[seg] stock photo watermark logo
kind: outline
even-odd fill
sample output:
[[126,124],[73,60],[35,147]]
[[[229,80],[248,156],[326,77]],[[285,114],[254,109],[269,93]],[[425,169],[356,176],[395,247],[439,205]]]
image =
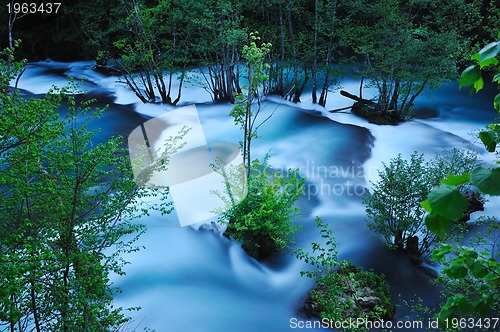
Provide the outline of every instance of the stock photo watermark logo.
[[[216,216],[242,201],[246,195],[246,181],[245,172],[234,172],[235,169],[240,169],[243,164],[243,159],[238,145],[231,142],[212,142],[208,144],[205,137],[196,106],[192,105],[169,111],[144,123],[132,131],[128,138],[129,151],[135,180],[141,187],[148,188],[169,187],[171,197],[181,226],[186,226],[202,222]],[[232,194],[238,191],[238,196]]]

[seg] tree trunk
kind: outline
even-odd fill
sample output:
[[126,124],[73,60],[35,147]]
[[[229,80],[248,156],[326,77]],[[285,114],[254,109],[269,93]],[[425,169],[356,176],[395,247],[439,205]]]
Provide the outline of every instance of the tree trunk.
[[341,90],[340,93],[341,95],[354,100],[361,103],[370,105],[374,106],[378,105],[376,103],[370,100],[363,99],[349,93],[344,90]]
[[36,299],[35,286],[33,279],[31,282],[31,288],[30,292],[31,298],[31,304],[33,312],[33,315],[35,327],[37,332],[41,332],[41,328],[40,326],[38,308],[36,303]]
[[402,251],[404,250],[404,246],[405,242],[403,238],[403,231],[398,230],[395,235],[394,243],[398,251]]
[[397,110],[397,105],[399,97],[400,82],[398,81],[396,81],[394,86],[394,90],[392,96],[388,109],[391,110]]
[[318,27],[318,0],[315,0],[315,5],[314,28],[313,55],[312,76],[312,101],[313,103],[317,103],[317,49]]

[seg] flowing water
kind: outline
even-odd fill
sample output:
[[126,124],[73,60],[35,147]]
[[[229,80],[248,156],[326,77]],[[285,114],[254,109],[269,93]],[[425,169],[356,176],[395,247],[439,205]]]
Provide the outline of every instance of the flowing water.
[[[252,148],[253,157],[263,158],[269,152],[272,168],[285,172],[290,167],[299,168],[300,174],[307,177],[306,194],[298,201],[302,216],[294,221],[303,226],[294,246],[310,250],[310,242],[322,242],[313,219],[318,215],[331,227],[337,240],[340,256],[366,268],[385,274],[392,288],[393,299],[399,304],[395,320],[413,319],[416,315],[401,301],[421,297],[425,305],[434,306],[438,299],[440,289],[428,283],[437,268],[430,265],[415,267],[407,258],[390,252],[381,239],[366,227],[364,208],[360,198],[370,187],[370,181],[375,181],[381,164],[400,153],[407,158],[415,149],[429,158],[444,148],[468,148],[486,154],[470,133],[483,127],[494,119],[496,114],[492,107],[492,89],[470,97],[467,90],[459,91],[456,83],[451,83],[418,99],[419,119],[395,126],[376,126],[351,114],[331,113],[311,103],[309,95],[304,95],[302,103],[293,104],[272,96],[266,99],[261,119],[274,112],[273,116],[261,128]],[[114,283],[124,291],[115,298],[116,305],[127,307],[141,307],[141,311],[129,313],[134,319],[128,328],[142,330],[146,327],[160,331],[289,331],[291,318],[304,319],[297,310],[304,297],[313,285],[313,281],[299,274],[308,267],[289,253],[260,263],[247,256],[238,243],[232,242],[213,231],[211,226],[180,227],[175,213],[164,217],[154,212],[148,217],[137,220],[148,227],[138,244],[146,248],[123,257],[131,263],[125,267],[126,277],[113,277]],[[89,128],[103,128],[96,138],[101,141],[113,135],[127,135],[141,123],[172,109],[163,105],[140,104],[130,91],[118,83],[116,77],[102,75],[93,71],[90,62],[61,63],[53,62],[31,63],[18,84],[26,96],[43,94],[53,85],[66,86],[68,76],[81,80],[85,98],[96,98],[98,107],[109,103],[109,108],[100,119],[92,122]],[[225,141],[237,143],[242,135],[228,115],[232,105],[211,102],[208,94],[194,83],[183,88],[182,106],[196,104],[207,142]],[[350,105],[351,101],[335,93],[330,96],[326,110]],[[345,79],[342,84],[344,89],[355,93],[359,83],[353,79]],[[498,201],[492,200],[483,214],[499,214]]]

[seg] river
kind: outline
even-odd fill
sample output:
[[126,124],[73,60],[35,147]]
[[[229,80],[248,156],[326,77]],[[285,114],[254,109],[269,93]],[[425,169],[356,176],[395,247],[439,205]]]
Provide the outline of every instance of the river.
[[[341,258],[352,260],[356,264],[385,274],[391,286],[393,297],[398,305],[395,320],[414,319],[415,315],[402,301],[421,297],[425,305],[434,306],[439,298],[439,288],[428,283],[437,268],[428,263],[416,268],[407,258],[390,252],[379,237],[366,227],[364,208],[359,197],[370,188],[370,181],[376,181],[381,164],[400,153],[407,158],[415,149],[429,158],[446,148],[469,148],[486,155],[480,144],[472,139],[471,131],[482,128],[497,116],[492,106],[493,87],[473,96],[464,89],[459,90],[455,81],[417,99],[417,107],[421,110],[413,121],[394,126],[373,125],[351,114],[331,113],[311,103],[307,94],[299,104],[285,102],[275,96],[265,99],[262,118],[274,111],[272,118],[261,127],[260,136],[253,144],[253,156],[261,158],[268,152],[271,156],[269,162],[275,169],[299,168],[301,174],[307,177],[306,195],[300,199],[301,217],[294,221],[303,226],[293,246],[310,250],[310,242],[322,242],[313,220],[319,215],[334,230]],[[124,292],[115,297],[116,306],[141,307],[140,311],[130,313],[134,320],[127,328],[141,330],[146,327],[158,331],[218,332],[223,331],[290,331],[292,318],[305,319],[298,316],[297,309],[314,282],[299,273],[308,267],[288,253],[261,263],[248,257],[238,243],[232,242],[206,227],[180,227],[175,213],[163,217],[154,212],[149,216],[136,221],[147,225],[147,230],[137,243],[146,248],[123,257],[131,263],[125,267],[126,275],[112,279]],[[102,128],[96,139],[102,141],[113,135],[128,136],[132,130],[145,121],[174,109],[164,105],[141,104],[129,89],[117,83],[117,77],[103,75],[93,71],[91,62],[60,63],[56,62],[30,63],[18,85],[26,96],[43,94],[52,86],[65,86],[69,76],[82,81],[82,89],[88,90],[83,96],[97,99],[97,105],[110,104],[102,118],[91,123],[90,128]],[[207,142],[226,141],[237,143],[242,135],[228,115],[232,105],[211,102],[209,95],[192,81],[184,86],[180,107],[195,103]],[[326,110],[348,106],[351,101],[335,93],[330,95]],[[340,83],[346,91],[355,92],[359,88],[356,79],[346,78]],[[491,200],[483,214],[500,214],[498,200]]]

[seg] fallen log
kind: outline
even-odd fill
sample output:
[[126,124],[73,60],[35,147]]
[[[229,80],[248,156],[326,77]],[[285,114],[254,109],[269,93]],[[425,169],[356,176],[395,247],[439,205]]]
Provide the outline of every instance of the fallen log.
[[[352,104],[351,106],[340,108],[327,111],[331,113],[342,111],[345,110],[350,109],[354,106]],[[348,112],[344,112],[342,113],[346,113]]]
[[349,93],[346,91],[341,89],[340,94],[343,96],[351,99],[356,101],[360,103],[369,105],[376,106],[377,104],[371,100],[364,99]]

